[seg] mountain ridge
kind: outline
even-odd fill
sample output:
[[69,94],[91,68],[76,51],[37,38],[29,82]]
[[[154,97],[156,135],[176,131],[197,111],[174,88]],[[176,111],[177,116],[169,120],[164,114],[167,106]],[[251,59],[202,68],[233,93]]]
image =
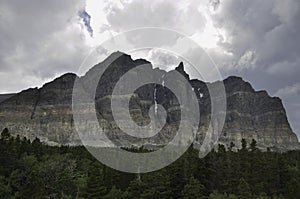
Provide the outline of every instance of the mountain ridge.
[[[149,61],[142,59],[132,60],[131,56],[120,52],[115,52],[102,62],[94,66],[83,76],[79,77],[73,73],[67,73],[45,84],[40,88],[34,88],[25,90],[12,96],[4,101],[0,102],[0,130],[7,128],[14,134],[18,134],[32,139],[37,136],[43,141],[49,144],[64,144],[75,145],[80,144],[80,140],[76,134],[74,126],[74,122],[72,114],[72,98],[73,86],[76,78],[80,79],[86,91],[96,87],[88,81],[97,77],[97,71],[102,69],[103,64],[106,64],[112,60],[112,69],[105,72],[96,89],[96,100],[109,95],[112,92],[113,86],[121,76],[131,69],[142,64],[150,70],[155,70]],[[246,138],[247,140],[256,139],[260,147],[264,149],[271,147],[283,150],[287,149],[291,150],[299,147],[298,139],[292,130],[287,118],[285,109],[280,98],[276,97],[272,97],[265,91],[256,91],[249,82],[244,81],[242,77],[230,76],[223,80],[227,96],[227,112],[225,125],[221,136],[219,142],[228,146],[233,141],[239,148],[239,144],[242,138]],[[144,141],[139,140],[138,142],[128,139],[117,129],[113,129],[108,126],[114,126],[115,124],[111,119],[111,111],[109,106],[109,102],[101,100],[96,102],[96,107],[99,114],[98,121],[104,121],[107,126],[108,137],[112,138],[122,145],[154,143],[158,140],[159,145],[165,143],[171,139],[170,135],[174,130],[172,124],[179,120],[177,112],[171,112],[168,119],[169,123],[162,135],[155,138]],[[209,93],[206,84],[213,84],[194,79],[190,80],[189,75],[185,72],[183,63],[181,62],[175,70],[181,73],[185,78],[189,80],[193,88],[197,89],[196,93],[202,110],[201,123],[197,137],[201,140],[208,123],[210,115],[210,106]],[[154,85],[149,85],[138,91],[132,106],[136,109],[132,116],[143,123],[148,123],[147,111],[153,102],[153,97],[147,100],[146,96],[153,95],[154,91]],[[162,88],[158,88],[158,97],[168,109],[173,110],[178,105],[168,102],[173,100],[172,94]],[[168,72],[161,70],[155,71],[162,75]],[[127,141],[122,143],[122,138]]]

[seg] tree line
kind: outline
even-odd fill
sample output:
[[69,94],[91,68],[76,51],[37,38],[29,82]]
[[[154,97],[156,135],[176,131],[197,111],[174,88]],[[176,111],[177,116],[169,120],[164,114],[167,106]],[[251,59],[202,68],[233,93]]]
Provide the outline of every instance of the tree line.
[[290,151],[285,153],[263,152],[258,149],[255,140],[249,143],[242,139],[242,148],[234,152],[231,147],[227,151],[223,145],[219,145],[217,149],[212,151],[204,158],[200,159],[198,155],[198,151],[191,146],[187,152],[177,161],[165,168],[158,171],[139,175],[120,172],[103,165],[98,161],[82,146],[50,146],[43,144],[37,137],[34,141],[18,136],[11,136],[8,130],[4,128],[0,140],[0,198],[8,199],[43,198],[61,198],[66,199],[70,198],[87,199],[91,198],[116,199],[227,199],[300,199],[300,172],[299,168],[300,156],[300,151]]

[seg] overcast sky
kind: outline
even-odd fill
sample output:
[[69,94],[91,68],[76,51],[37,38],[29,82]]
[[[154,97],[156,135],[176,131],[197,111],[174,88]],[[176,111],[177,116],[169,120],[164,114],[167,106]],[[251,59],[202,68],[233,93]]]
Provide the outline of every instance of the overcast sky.
[[[176,31],[192,39],[205,49],[217,65],[224,78],[230,75],[236,75],[241,76],[258,90],[267,90],[270,95],[281,97],[287,110],[288,116],[294,131],[300,136],[300,77],[300,20],[300,0],[193,0],[185,1],[163,0],[86,0],[69,1],[65,0],[28,0],[24,1],[16,0],[0,0],[0,93],[18,92],[29,87],[40,87],[44,83],[66,72],[77,72],[80,65],[92,49],[113,36],[128,30],[145,27],[159,27]],[[144,57],[155,63],[173,67],[178,64],[178,58],[164,51],[156,49],[133,51],[133,57]],[[154,39],[163,40],[162,46],[180,44],[182,38],[159,37]],[[134,49],[137,43],[144,41],[134,38],[126,38],[126,42]],[[202,57],[188,48],[183,54],[187,54]],[[103,58],[111,53],[105,50],[98,51]]]

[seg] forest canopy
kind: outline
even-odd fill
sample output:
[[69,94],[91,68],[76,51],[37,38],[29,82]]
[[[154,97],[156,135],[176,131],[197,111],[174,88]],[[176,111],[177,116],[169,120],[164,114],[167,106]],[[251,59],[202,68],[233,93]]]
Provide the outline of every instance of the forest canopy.
[[204,198],[215,199],[269,199],[282,198],[293,199],[300,198],[300,151],[291,151],[283,153],[270,152],[261,152],[256,146],[256,140],[249,144],[244,140],[241,149],[235,152],[220,145],[203,159],[198,158],[198,151],[192,147],[178,160],[164,169],[155,172],[138,175],[120,172],[105,166],[98,161],[82,146],[71,147],[67,146],[58,147],[45,145],[37,138],[32,141],[19,136],[13,137],[6,128],[1,134],[0,145],[0,198],[86,198],[123,199],[175,199],[179,198],[188,199],[200,199]]

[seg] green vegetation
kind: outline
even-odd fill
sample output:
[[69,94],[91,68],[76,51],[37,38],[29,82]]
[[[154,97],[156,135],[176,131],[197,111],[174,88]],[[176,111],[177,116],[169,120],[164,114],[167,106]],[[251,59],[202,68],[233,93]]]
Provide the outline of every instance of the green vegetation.
[[9,131],[5,130],[1,133],[0,146],[0,198],[8,199],[13,198],[87,198],[120,199],[199,199],[205,198],[212,199],[282,199],[295,199],[300,198],[300,151],[293,151],[285,153],[263,152],[257,149],[255,140],[249,144],[249,149],[247,143],[243,139],[243,148],[237,152],[226,151],[224,146],[220,145],[217,151],[213,151],[203,159],[199,159],[197,150],[191,148],[179,159],[171,165],[159,171],[145,174],[138,176],[134,174],[123,173],[104,166],[92,157],[83,146],[73,147],[64,146],[60,147],[51,147],[42,144],[38,138],[33,141],[10,136]]

